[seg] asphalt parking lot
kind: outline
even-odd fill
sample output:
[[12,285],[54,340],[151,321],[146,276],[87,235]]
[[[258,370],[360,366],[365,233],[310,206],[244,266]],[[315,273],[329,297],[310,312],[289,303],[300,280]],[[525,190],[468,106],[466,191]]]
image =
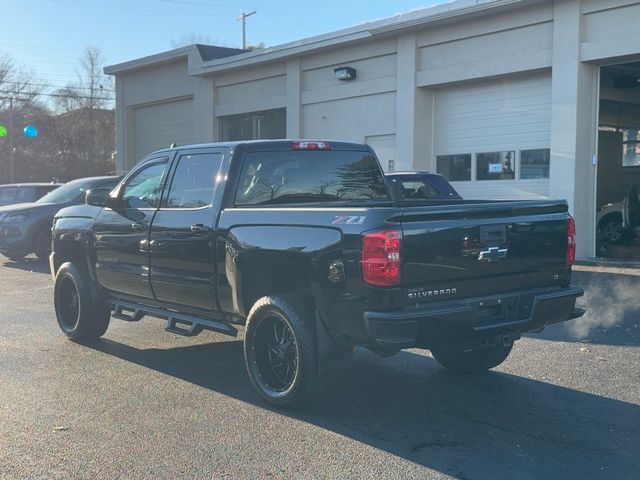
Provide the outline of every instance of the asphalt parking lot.
[[305,409],[284,413],[267,408],[253,391],[243,368],[241,344],[238,340],[206,332],[195,338],[185,338],[164,332],[161,320],[145,319],[136,325],[114,320],[103,340],[86,346],[68,341],[58,330],[53,312],[51,279],[44,264],[31,260],[17,264],[0,257],[0,478],[129,478],[422,478],[496,479],[501,478],[640,478],[640,294],[640,275],[576,271],[574,283],[585,286],[589,315],[575,323],[558,325],[519,341],[506,363],[489,373],[465,378],[445,372],[427,353],[412,349],[385,360],[358,349],[351,372],[328,382],[321,396]]

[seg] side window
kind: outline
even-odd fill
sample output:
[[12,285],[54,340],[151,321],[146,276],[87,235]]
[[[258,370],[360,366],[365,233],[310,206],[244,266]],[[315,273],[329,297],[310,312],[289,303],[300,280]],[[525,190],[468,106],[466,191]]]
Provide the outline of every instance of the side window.
[[224,155],[218,153],[204,153],[202,154],[194,154],[182,155],[179,160],[164,207],[169,208],[198,208],[211,205],[218,172]]
[[155,208],[158,206],[162,190],[162,186],[161,182],[167,163],[167,158],[155,163],[153,163],[141,168],[129,178],[125,186],[122,194],[122,198],[127,208]]
[[23,202],[32,202],[36,200],[35,194],[34,193],[35,187],[27,187],[23,186],[18,188],[16,198],[16,203]]
[[17,190],[17,187],[4,187],[0,188],[0,204],[7,203],[12,203],[14,202]]

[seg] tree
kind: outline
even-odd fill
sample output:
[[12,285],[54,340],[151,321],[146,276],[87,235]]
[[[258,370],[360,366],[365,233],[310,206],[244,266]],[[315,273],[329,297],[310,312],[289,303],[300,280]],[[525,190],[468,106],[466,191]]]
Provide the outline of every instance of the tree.
[[26,138],[19,133],[25,125],[32,122],[34,116],[39,115],[46,109],[38,100],[40,92],[39,82],[34,72],[23,67],[9,56],[0,54],[0,124],[4,125],[8,132],[7,136],[0,139],[0,183],[17,178],[15,170],[20,164],[21,145]]
[[65,172],[71,165],[73,169],[74,177],[104,174],[111,172],[116,168],[113,159],[115,147],[115,114],[113,110],[113,83],[111,78],[103,74],[104,57],[98,47],[87,46],[80,60],[80,68],[78,72],[78,82],[66,86],[56,91],[56,102],[57,122],[54,130],[56,141],[56,162],[61,168],[61,172]]
[[172,39],[171,44],[173,48],[178,48],[188,46],[194,44],[212,45],[214,44],[219,44],[213,40],[210,36],[206,35],[198,34],[194,32],[189,33],[181,35],[178,39]]

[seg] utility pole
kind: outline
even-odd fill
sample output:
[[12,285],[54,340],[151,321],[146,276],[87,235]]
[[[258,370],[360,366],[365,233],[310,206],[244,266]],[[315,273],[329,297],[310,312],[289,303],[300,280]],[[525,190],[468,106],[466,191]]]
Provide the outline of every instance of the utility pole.
[[8,133],[9,159],[10,179],[10,183],[14,183],[14,131],[13,133],[14,126],[14,122],[13,97],[8,97],[9,103],[9,110]]
[[246,42],[246,22],[247,18],[253,15],[258,12],[255,10],[249,13],[242,12],[241,16],[236,19],[237,21],[241,21],[242,23],[242,48],[246,50],[247,45]]

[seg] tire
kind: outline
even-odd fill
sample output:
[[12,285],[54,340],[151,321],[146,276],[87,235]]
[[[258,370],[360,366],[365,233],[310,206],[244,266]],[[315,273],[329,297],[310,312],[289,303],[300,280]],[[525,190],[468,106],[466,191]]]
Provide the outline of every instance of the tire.
[[456,372],[465,373],[475,373],[482,372],[495,367],[499,365],[505,361],[513,348],[513,344],[508,346],[498,345],[487,347],[480,347],[468,350],[462,350],[449,347],[442,347],[430,349],[434,357],[443,367]]
[[606,242],[613,244],[620,244],[625,238],[625,231],[622,224],[622,219],[616,215],[610,215],[603,218],[597,226]]
[[318,380],[316,365],[317,354],[315,332],[315,313],[311,303],[306,296],[292,294],[263,297],[254,304],[248,316],[244,342],[244,351],[245,363],[250,380],[262,398],[269,404],[279,408],[289,408],[302,404],[310,399]]
[[101,299],[97,299],[93,296],[89,277],[85,270],[70,262],[64,262],[57,271],[54,288],[54,301],[56,317],[60,328],[67,337],[73,340],[93,340],[102,336],[106,331],[109,325],[111,311]]
[[52,234],[50,228],[45,228],[41,231],[40,231],[36,237],[36,240],[34,248],[34,252],[38,259],[42,261],[48,261],[49,256],[51,253],[51,248]]

